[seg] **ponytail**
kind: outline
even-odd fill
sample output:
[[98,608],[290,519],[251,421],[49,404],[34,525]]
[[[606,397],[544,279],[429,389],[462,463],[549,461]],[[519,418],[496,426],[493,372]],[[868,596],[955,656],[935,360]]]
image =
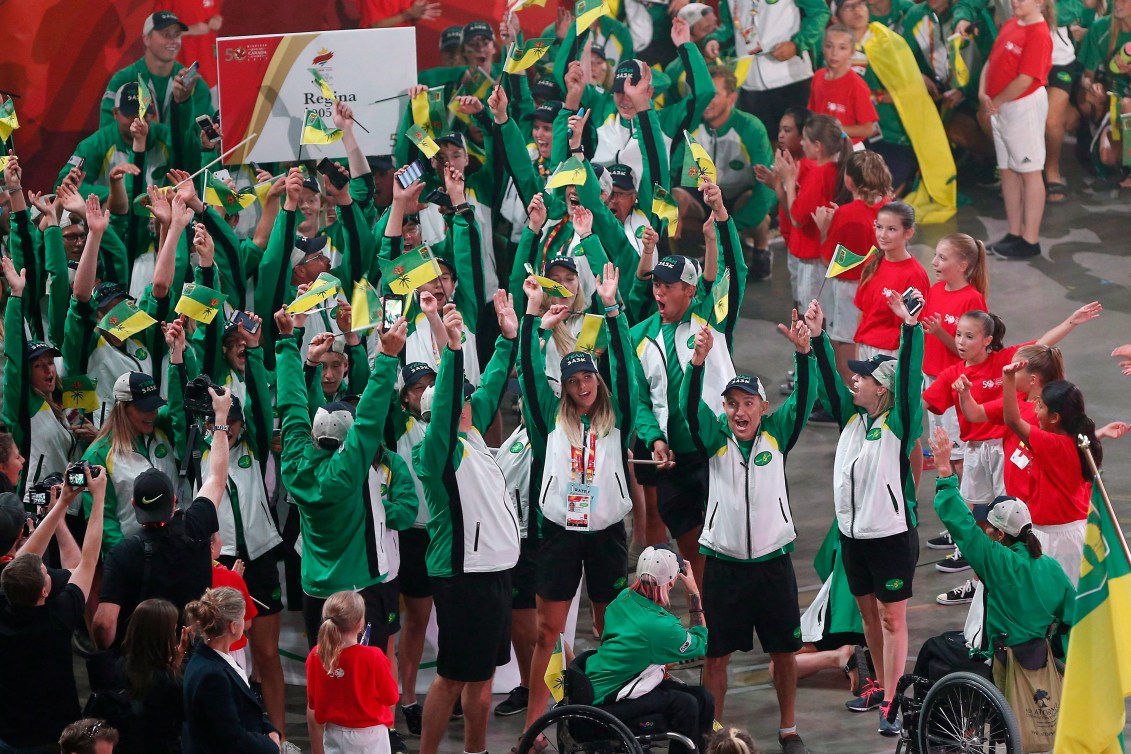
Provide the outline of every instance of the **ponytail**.
[[200,599],[189,603],[185,608],[186,623],[193,626],[197,633],[201,634],[206,641],[217,638],[224,634],[229,624],[244,618],[245,604],[243,597],[239,591],[230,587],[220,587],[206,590]]
[[[1102,447],[1095,434],[1095,423],[1085,412],[1084,398],[1079,388],[1072,383],[1065,380],[1058,380],[1045,385],[1042,391],[1041,399],[1049,413],[1054,413],[1060,416],[1060,427],[1063,433],[1069,436],[1075,446],[1078,435],[1082,435],[1089,441],[1091,452],[1098,470],[1102,468],[1103,452]],[[1085,453],[1077,446],[1082,475],[1086,479],[1091,478],[1092,472]]]
[[1035,560],[1041,557],[1043,553],[1042,546],[1033,529],[1032,524],[1028,524],[1019,532],[1019,540],[1024,542],[1027,550],[1031,558]]
[[962,319],[970,319],[978,322],[981,327],[984,336],[992,337],[991,342],[987,350],[993,352],[1001,351],[1004,347],[1003,342],[1006,331],[1006,327],[1003,321],[996,315],[979,310],[971,310],[962,315]]
[[826,155],[830,157],[835,157],[837,164],[837,183],[834,194],[838,202],[843,204],[841,195],[844,191],[844,177],[849,157],[853,154],[851,139],[846,135],[840,122],[831,116],[821,114],[812,116],[806,123],[803,130],[804,135],[811,141],[820,144]]
[[718,731],[710,740],[707,746],[705,754],[761,754],[761,750],[757,748],[750,734],[744,730],[733,726],[729,726]]
[[874,205],[890,197],[892,190],[890,171],[882,157],[876,152],[866,150],[852,153],[848,160],[845,171],[846,177],[851,178],[859,198],[869,205]]
[[331,674],[336,670],[344,644],[345,637],[359,625],[365,616],[365,606],[363,598],[356,592],[339,592],[332,595],[325,603],[322,610],[322,622],[318,630],[317,647],[318,658],[327,674]]
[[956,253],[959,258],[967,264],[964,279],[984,297],[988,295],[989,286],[988,279],[987,252],[984,243],[964,233],[953,233],[942,238],[939,242],[939,246],[945,244]]
[[1042,344],[1034,344],[1019,348],[1015,354],[1015,358],[1027,360],[1028,364],[1023,370],[1039,378],[1042,386],[1047,385],[1058,380],[1063,380],[1065,374],[1062,354],[1059,348]]

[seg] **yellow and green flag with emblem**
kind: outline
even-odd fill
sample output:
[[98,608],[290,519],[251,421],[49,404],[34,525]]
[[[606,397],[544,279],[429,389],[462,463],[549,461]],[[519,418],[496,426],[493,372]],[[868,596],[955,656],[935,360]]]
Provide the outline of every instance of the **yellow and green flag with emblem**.
[[566,664],[563,636],[560,634],[544,675],[544,680],[556,702],[560,702],[564,699],[565,687],[564,689]]
[[156,320],[144,311],[140,310],[133,301],[125,299],[107,313],[96,326],[105,333],[123,341],[155,324]]
[[609,14],[609,8],[604,0],[578,0],[575,6],[575,11],[577,35],[580,35],[602,16]]
[[538,275],[534,272],[533,268],[529,263],[525,263],[525,268],[528,274],[532,276],[535,280],[542,288],[546,294],[556,298],[568,298],[574,296],[566,287],[550,278]]
[[556,41],[556,38],[537,38],[526,41],[523,45],[514,44],[504,65],[504,72],[510,74],[522,72],[533,65],[545,55]]
[[712,306],[716,324],[720,324],[725,321],[729,312],[730,272],[728,267],[714,282],[711,289],[712,299]]
[[138,91],[138,119],[144,120],[151,104],[150,92],[148,87],[139,74],[137,79]]
[[339,279],[325,272],[320,274],[304,293],[296,298],[287,308],[287,313],[292,314],[308,312],[323,302],[337,295],[341,288]]
[[324,98],[332,102],[336,102],[337,98],[329,84],[317,68],[310,68],[309,70],[313,77],[315,85],[318,86]]
[[408,139],[429,159],[439,152],[439,147],[424,127],[414,124],[409,127],[405,134]]
[[380,326],[382,319],[382,309],[380,296],[373,288],[364,276],[354,284],[354,288],[351,298],[351,332],[358,332]]
[[686,147],[684,154],[680,185],[684,187],[699,187],[705,179],[713,183],[717,182],[717,171],[715,165],[706,151],[689,133],[685,132]]
[[678,203],[668,192],[657,183],[653,187],[653,199],[651,211],[657,218],[667,223],[668,237],[674,236],[678,227]]
[[[10,97],[0,104],[0,141],[7,141],[10,137],[13,131],[20,127],[14,107],[14,100]],[[5,157],[5,165],[7,161]]]
[[395,258],[381,262],[380,267],[383,281],[393,293],[403,296],[407,295],[421,286],[441,276],[441,269],[429,245],[422,245]]
[[339,141],[343,135],[342,131],[326,124],[315,110],[307,110],[300,140],[300,144],[307,145],[326,145]]
[[441,86],[432,88],[419,94],[412,99],[411,104],[413,123],[429,132],[433,138],[440,135],[447,123],[444,102],[444,88]]
[[1080,573],[1074,610],[1054,750],[1055,754],[1116,754],[1124,751],[1121,736],[1125,723],[1125,699],[1131,695],[1131,583],[1131,565],[1126,556],[1118,522],[1112,520],[1097,479],[1093,481],[1092,499],[1086,528]]
[[220,310],[226,298],[220,291],[201,285],[186,283],[183,288],[181,297],[175,307],[175,312],[185,315],[192,319],[205,324],[210,324]]
[[584,165],[576,154],[561,163],[547,181],[545,188],[550,189],[571,185],[584,185],[587,179],[587,173]]
[[[257,200],[257,190],[247,189],[237,191],[232,189],[225,183],[210,173],[207,178],[203,201],[212,206],[220,208],[228,215],[236,214],[242,209],[247,208]],[[266,191],[271,188],[268,182]]]
[[507,11],[511,13],[533,6],[545,7],[546,0],[510,0],[507,7]]
[[854,253],[841,244],[837,244],[834,254],[826,273],[826,278],[834,278],[867,262],[872,255],[877,252],[876,246],[871,247],[867,254],[862,256]]
[[594,355],[600,350],[607,347],[607,338],[604,327],[605,316],[594,314],[585,314],[583,324],[576,341],[576,350],[586,352]]
[[84,375],[73,375],[62,379],[61,407],[68,410],[80,410],[90,414],[99,409],[100,403],[96,391],[97,379]]

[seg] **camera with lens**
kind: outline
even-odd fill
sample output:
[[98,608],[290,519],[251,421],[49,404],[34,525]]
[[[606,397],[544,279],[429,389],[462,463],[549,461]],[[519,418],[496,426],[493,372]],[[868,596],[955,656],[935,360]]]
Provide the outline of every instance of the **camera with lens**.
[[44,478],[29,488],[28,493],[28,504],[31,509],[29,512],[35,513],[39,507],[46,507],[50,499],[50,491],[52,487],[64,484],[63,476],[58,473],[53,473]]
[[91,477],[97,477],[99,472],[97,468],[92,467],[88,461],[78,461],[68,466],[65,473],[65,482],[69,487],[84,489],[87,487],[86,471],[90,472]]
[[218,394],[223,394],[224,388],[214,383],[208,375],[202,375],[190,381],[185,387],[183,402],[184,408],[191,415],[210,422],[214,417],[212,398],[208,388],[213,388]]

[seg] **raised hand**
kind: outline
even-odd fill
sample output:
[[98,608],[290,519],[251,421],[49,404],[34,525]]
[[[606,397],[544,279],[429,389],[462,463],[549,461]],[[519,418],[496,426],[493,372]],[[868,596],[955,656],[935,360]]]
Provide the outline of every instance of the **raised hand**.
[[1131,376],[1131,344],[1125,344],[1114,349],[1111,354],[1111,357],[1120,359],[1119,366],[1124,376]]
[[456,169],[449,163],[445,165],[445,181],[446,189],[453,205],[457,206],[466,202],[465,189],[465,178],[462,172]]
[[618,268],[610,262],[604,265],[602,274],[598,275],[596,279],[596,289],[601,301],[605,307],[611,307],[617,304],[617,296],[620,274]]
[[823,311],[818,301],[814,298],[809,304],[804,315],[804,320],[810,332],[811,338],[821,335],[824,319]]
[[659,234],[651,225],[646,225],[641,235],[641,240],[644,254],[650,254],[654,252],[659,240]]
[[516,338],[518,333],[518,320],[514,308],[513,296],[502,289],[498,289],[494,296],[494,303],[501,334],[509,340]]
[[704,324],[696,333],[694,337],[694,349],[691,360],[691,363],[696,366],[700,366],[705,363],[707,356],[713,347],[714,340],[712,331],[709,325]]
[[797,309],[793,309],[791,316],[791,324],[788,328],[783,324],[777,324],[778,331],[792,343],[798,353],[806,354],[810,351],[811,345],[811,339],[810,330],[805,321],[799,318]]
[[2,268],[3,276],[11,290],[11,295],[17,298],[22,297],[26,283],[26,277],[25,270],[21,269],[17,272],[10,257],[6,255],[0,258],[0,265]]
[[1003,378],[1008,378],[1013,379],[1018,372],[1026,368],[1029,363],[1027,359],[1019,359],[1003,366],[1002,372]]
[[404,317],[399,317],[392,326],[382,331],[378,331],[378,336],[380,341],[379,348],[380,352],[388,356],[396,358],[403,349],[407,338],[407,322]]
[[443,323],[448,336],[448,345],[451,350],[458,350],[462,347],[463,327],[463,318],[454,304],[446,304],[444,308],[443,319]]
[[509,120],[508,107],[508,98],[506,93],[501,86],[496,86],[489,97],[487,103],[496,124],[501,125]]
[[954,391],[961,394],[966,393],[971,389],[972,383],[966,375],[959,375],[951,386]]
[[540,233],[543,226],[547,218],[547,211],[543,193],[540,192],[535,194],[527,208],[528,216],[528,227],[536,234]]
[[260,346],[262,331],[262,319],[253,312],[245,311],[246,314],[254,327],[255,332],[250,332],[241,326],[239,329],[239,333],[247,348],[256,348]]
[[528,276],[523,283],[523,290],[527,298],[527,302],[526,313],[537,315],[540,311],[542,306],[544,294],[542,287],[533,276]]
[[432,293],[425,291],[419,291],[419,306],[424,313],[430,317],[439,313],[439,305],[437,300]]
[[571,214],[571,221],[576,232],[583,239],[592,233],[593,215],[591,211],[582,206],[578,205],[573,210]]
[[677,47],[690,42],[690,28],[687,21],[677,16],[672,19],[671,30],[671,41]]
[[1067,322],[1072,325],[1075,326],[1089,322],[1100,317],[1102,312],[1102,305],[1097,301],[1093,301],[1079,308],[1068,318]]
[[101,209],[100,202],[96,195],[92,194],[86,198],[86,220],[89,233],[100,238],[105,232],[109,226],[110,214],[108,210]]
[[213,239],[205,227],[203,223],[195,223],[194,228],[193,249],[198,253],[199,267],[209,267],[213,265],[215,254],[215,247]]
[[952,446],[952,442],[944,428],[940,427],[936,427],[933,433],[928,438],[928,443],[936,462],[936,467],[941,470],[945,469],[950,470]]
[[541,329],[547,330],[551,330],[559,324],[569,318],[571,313],[569,306],[564,304],[552,304],[545,313],[541,316]]
[[56,204],[66,211],[84,218],[86,217],[86,203],[76,187],[65,181],[56,188]]
[[458,111],[463,114],[474,115],[483,111],[484,107],[482,102],[478,97],[466,95],[462,95],[455,98],[458,105]]
[[274,319],[278,333],[284,336],[289,336],[294,334],[295,324],[292,316],[286,311],[286,307],[282,306],[274,315]]
[[170,226],[172,214],[172,209],[167,192],[163,189],[151,185],[147,187],[147,192],[149,199],[149,208],[159,223],[163,226]]
[[308,365],[314,365],[319,363],[324,355],[330,351],[334,343],[335,335],[330,332],[325,332],[315,335],[312,339],[308,351],[306,360]]

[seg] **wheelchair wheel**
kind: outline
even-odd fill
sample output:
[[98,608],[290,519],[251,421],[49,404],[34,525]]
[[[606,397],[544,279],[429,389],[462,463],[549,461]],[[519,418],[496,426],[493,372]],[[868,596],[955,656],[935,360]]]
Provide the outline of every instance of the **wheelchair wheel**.
[[1002,693],[988,680],[970,672],[957,672],[946,676],[932,686],[925,696],[918,719],[918,747],[920,754],[1021,754],[1021,737],[1012,709]]
[[585,705],[566,705],[555,708],[537,720],[523,735],[517,748],[518,754],[535,754],[534,743],[538,735],[544,734],[550,742],[550,750],[562,754],[643,754],[642,747],[624,723],[603,709]]

